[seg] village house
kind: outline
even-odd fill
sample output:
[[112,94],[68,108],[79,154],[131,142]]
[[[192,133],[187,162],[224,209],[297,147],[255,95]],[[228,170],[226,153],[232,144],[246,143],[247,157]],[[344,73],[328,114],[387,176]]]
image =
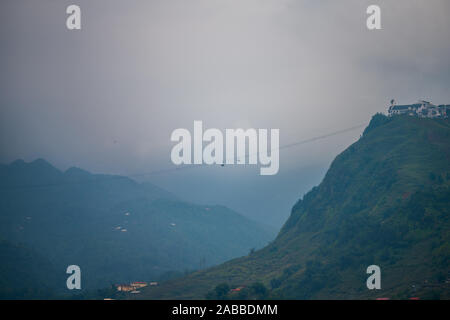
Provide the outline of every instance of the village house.
[[116,287],[117,291],[128,292],[138,291],[135,289],[142,288],[148,286],[148,283],[146,282],[133,282],[129,284],[120,284],[116,285]]
[[116,287],[117,291],[128,292],[133,291],[136,289],[132,286],[127,284],[120,284],[116,285]]
[[145,282],[133,282],[132,284],[131,282],[131,286],[132,286],[136,288],[142,288],[147,286],[148,284]]
[[391,103],[388,109],[388,115],[391,116],[400,115],[407,114],[405,115],[415,116],[423,118],[447,118],[450,113],[450,105],[440,105],[436,106],[430,102],[422,100],[415,104],[405,105],[396,105],[395,100],[391,100]]

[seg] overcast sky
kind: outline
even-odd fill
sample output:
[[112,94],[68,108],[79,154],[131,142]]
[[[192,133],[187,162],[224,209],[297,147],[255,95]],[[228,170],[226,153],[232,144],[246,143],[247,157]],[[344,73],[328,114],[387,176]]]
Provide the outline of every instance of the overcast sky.
[[[202,120],[207,128],[280,128],[280,146],[368,122],[375,112],[384,112],[390,99],[394,98],[400,103],[412,103],[422,98],[437,103],[450,103],[450,4],[448,0],[335,1],[255,0],[128,1],[98,0],[47,1],[1,0],[0,8],[0,162],[6,163],[18,158],[27,160],[43,157],[63,170],[74,165],[95,172],[130,174],[170,168],[171,132],[178,127],[192,129],[194,120]],[[276,224],[283,221],[296,198],[319,181],[332,159],[361,135],[362,129],[281,152],[279,176],[258,178],[258,168],[194,169],[188,173],[159,175],[149,179],[192,200],[227,204],[242,211],[251,210],[258,198],[278,197],[285,207],[273,218],[267,208],[261,215]],[[66,6],[77,3],[82,9],[82,31],[66,30]],[[382,30],[369,31],[366,27],[366,7],[371,4],[379,4],[382,11]],[[249,215],[257,216],[259,208]]]

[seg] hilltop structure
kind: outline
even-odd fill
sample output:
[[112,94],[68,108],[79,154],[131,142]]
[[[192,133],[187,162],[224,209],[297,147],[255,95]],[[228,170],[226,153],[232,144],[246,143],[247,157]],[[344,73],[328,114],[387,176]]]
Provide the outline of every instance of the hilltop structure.
[[430,102],[421,100],[417,104],[403,105],[396,105],[395,100],[391,100],[391,103],[388,110],[388,115],[390,116],[406,114],[407,115],[420,117],[425,118],[447,118],[450,113],[450,105],[440,105],[436,106]]

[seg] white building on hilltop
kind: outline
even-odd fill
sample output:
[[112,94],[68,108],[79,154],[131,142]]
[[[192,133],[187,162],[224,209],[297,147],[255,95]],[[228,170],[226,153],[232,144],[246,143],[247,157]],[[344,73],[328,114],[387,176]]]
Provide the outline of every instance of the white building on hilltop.
[[391,103],[388,110],[388,116],[400,115],[407,114],[405,115],[415,116],[423,118],[447,118],[450,113],[450,105],[441,105],[437,106],[427,101],[420,100],[418,103],[409,105],[396,105],[395,100],[391,100]]

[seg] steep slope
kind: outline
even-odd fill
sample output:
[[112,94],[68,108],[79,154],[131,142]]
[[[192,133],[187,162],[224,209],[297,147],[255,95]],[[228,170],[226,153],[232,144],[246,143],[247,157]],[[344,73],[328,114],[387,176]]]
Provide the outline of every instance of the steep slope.
[[[226,283],[229,287],[248,286],[255,282],[260,282],[270,290],[264,296],[268,298],[309,299],[338,299],[387,297],[396,298],[407,298],[413,296],[424,298],[450,298],[450,188],[450,125],[447,119],[422,119],[404,116],[390,118],[377,114],[372,120],[360,139],[335,158],[321,184],[314,188],[295,204],[290,217],[275,240],[268,246],[246,257],[233,260],[208,270],[195,273],[179,281],[170,281],[158,288],[148,288],[142,298],[203,298],[219,284]],[[366,286],[366,267],[374,264],[380,266],[382,273],[382,290],[368,290]],[[230,297],[244,298],[246,294],[237,294]]]
[[[63,173],[43,160],[37,160],[30,163],[16,161],[9,165],[0,166],[0,236],[13,244],[23,244],[51,262],[58,272],[64,273],[67,266],[73,264],[79,265],[83,273],[82,288],[89,289],[99,288],[126,281],[153,281],[167,272],[191,270],[210,266],[247,253],[254,247],[263,247],[272,237],[263,227],[224,207],[218,206],[201,206],[180,201],[175,196],[148,183],[141,184],[122,176],[96,175],[74,167]],[[48,286],[66,293],[65,282],[50,282]]]

